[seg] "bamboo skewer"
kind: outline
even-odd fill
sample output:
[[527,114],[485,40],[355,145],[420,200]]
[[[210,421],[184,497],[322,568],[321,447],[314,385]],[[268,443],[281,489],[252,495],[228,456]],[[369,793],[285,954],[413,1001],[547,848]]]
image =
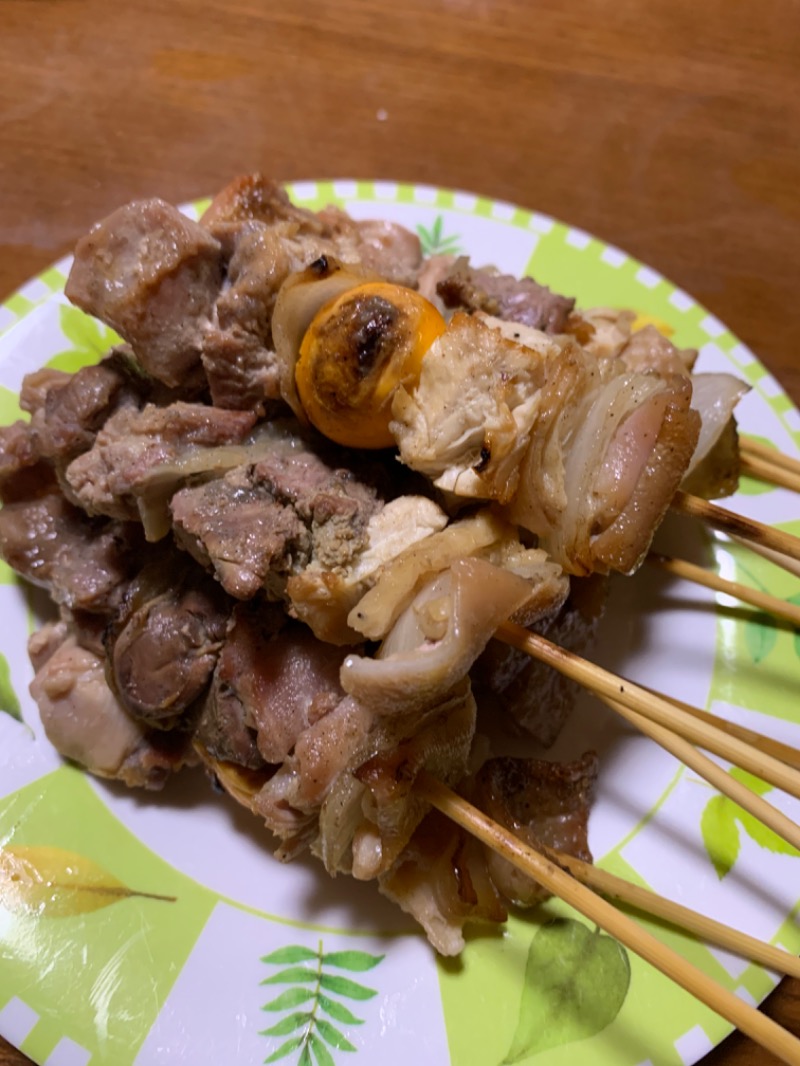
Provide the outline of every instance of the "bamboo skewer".
[[686,765],[719,791],[752,815],[794,847],[800,850],[800,826],[745,785],[733,777],[682,737],[651,721],[614,699],[604,698],[604,702],[638,729]]
[[752,588],[743,584],[725,579],[716,574],[690,562],[651,551],[646,558],[647,562],[665,571],[710,589],[730,596],[787,621],[794,626],[800,627],[800,605],[791,604],[779,598]]
[[800,578],[800,561],[794,559],[783,553],[771,549],[734,534],[730,534],[732,540],[779,567]]
[[688,962],[549,859],[504,830],[476,808],[423,771],[417,778],[417,790],[432,806],[483,842],[607,932],[790,1066],[800,1066],[800,1041],[767,1017],[729,992]]
[[696,936],[708,943],[713,944],[786,975],[800,978],[800,959],[786,951],[684,906],[575,857],[541,847],[541,852],[566,869],[582,883],[604,895],[667,922]]
[[800,492],[800,474],[792,472],[757,455],[742,451],[739,458],[741,472],[761,480],[795,492]]
[[800,750],[775,739],[759,733],[737,723],[728,721],[670,696],[663,696],[667,701],[690,715],[715,727],[750,746],[781,761],[794,768],[800,770]]
[[789,557],[796,561],[800,561],[800,539],[783,531],[765,525],[757,521],[738,515],[702,498],[678,491],[673,498],[671,508],[679,513],[700,519],[714,528],[747,542],[748,546],[752,543]]
[[740,436],[739,441],[740,453],[765,460],[773,465],[800,476],[800,460],[786,455],[775,448],[766,445],[750,437]]
[[668,700],[610,672],[557,645],[543,637],[511,622],[503,622],[495,634],[505,642],[551,666],[597,695],[613,700],[717,755],[737,765],[795,797],[800,799],[800,773],[785,763],[763,752],[752,750],[748,744],[683,710]]

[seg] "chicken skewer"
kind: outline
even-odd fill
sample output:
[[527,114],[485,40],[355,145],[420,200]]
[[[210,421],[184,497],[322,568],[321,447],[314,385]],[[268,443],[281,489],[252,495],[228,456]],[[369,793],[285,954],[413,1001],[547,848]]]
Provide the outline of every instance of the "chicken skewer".
[[[634,715],[635,714],[638,712],[634,711]],[[736,1023],[739,1024],[741,1023],[737,1021]],[[798,1061],[796,1060],[789,1060],[792,1061]],[[746,1028],[744,1027],[742,1025],[742,1028]],[[213,387],[212,390],[213,392]]]
[[791,1066],[800,1064],[800,1040],[709,978],[603,899],[533,848],[506,832],[472,805],[424,772],[417,777],[416,790],[435,808],[523,870],[553,893],[605,930],[726,1019]]

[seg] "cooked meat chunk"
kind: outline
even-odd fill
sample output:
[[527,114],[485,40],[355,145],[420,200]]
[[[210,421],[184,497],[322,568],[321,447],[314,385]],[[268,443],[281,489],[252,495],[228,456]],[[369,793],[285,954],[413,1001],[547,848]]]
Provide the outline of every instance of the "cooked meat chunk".
[[292,753],[265,785],[252,795],[250,805],[282,842],[278,855],[286,859],[309,845],[318,832],[317,821],[320,809],[335,782],[374,751],[371,735],[374,723],[373,715],[350,697],[344,699],[330,712],[309,726],[299,737]]
[[139,362],[150,375],[169,386],[185,385],[203,375],[200,360],[203,331],[211,318],[213,306],[222,284],[223,264],[221,245],[205,228],[185,217],[175,208],[158,199],[134,202],[112,213],[78,243],[65,291],[71,302],[110,325],[129,342]]
[[403,725],[397,720],[379,733],[378,752],[354,770],[355,777],[367,788],[368,801],[361,804],[364,814],[353,835],[352,850],[352,874],[362,880],[372,879],[387,871],[408,843],[412,833],[430,808],[413,787],[423,769],[443,784],[454,785],[466,775],[476,726],[476,707],[468,680],[450,689],[446,697],[425,710],[416,721],[412,718]]
[[239,177],[219,193],[203,217],[202,223],[221,242],[227,263],[225,281],[215,305],[211,323],[204,333],[202,359],[213,401],[217,406],[264,411],[267,403],[281,398],[281,371],[273,343],[272,316],[282,282],[324,255],[354,264],[360,262],[356,243],[349,233],[341,233],[316,214],[292,204],[286,192],[277,183],[257,175]]
[[67,372],[47,367],[43,367],[25,375],[20,389],[19,400],[20,408],[32,415],[42,408],[51,389],[68,384],[72,376]]
[[[488,760],[477,775],[474,800],[477,806],[492,818],[534,847],[540,843],[586,861],[592,861],[588,843],[588,819],[598,772],[598,759],[592,751],[574,762],[563,764],[531,759],[497,758]],[[520,905],[531,905],[547,898],[548,892],[488,847],[486,855],[489,872],[494,883],[507,899]]]
[[570,574],[616,571],[630,573],[639,565],[691,459],[698,437],[700,417],[691,407],[691,381],[683,374],[669,378],[626,371],[621,360],[593,358],[568,337],[552,338],[531,329],[520,344],[485,320],[458,313],[427,353],[416,388],[411,393],[400,387],[393,398],[393,428],[403,462],[433,478],[437,486],[462,496],[494,499],[508,507],[504,512],[511,522],[538,536],[540,545]]
[[[422,581],[446,570],[459,560],[469,557],[477,557],[525,579],[528,584],[526,603],[515,610],[512,617],[518,622],[522,611],[525,624],[557,611],[567,595],[568,583],[557,564],[548,560],[544,552],[536,549],[525,549],[520,542],[517,530],[486,508],[470,516],[456,520],[421,539],[408,538],[403,546],[396,544],[394,554],[388,555],[372,586],[360,600],[348,618],[351,627],[372,641],[384,637],[417,592]],[[382,514],[394,508],[390,502]]]
[[350,655],[344,661],[341,676],[344,689],[378,715],[408,715],[441,702],[468,672],[500,624],[528,601],[532,589],[525,579],[477,558],[463,558],[453,562],[449,569],[429,576],[420,586],[413,599],[399,616],[374,657]]
[[663,376],[688,374],[697,356],[697,351],[693,349],[680,350],[667,337],[652,325],[648,325],[633,333],[618,355],[629,369],[644,373],[651,371]]
[[419,272],[417,285],[419,293],[430,301],[442,312],[446,312],[446,307],[437,291],[438,284],[446,278],[451,272],[456,259],[455,255],[434,255],[425,259]]
[[202,563],[213,567],[226,592],[245,600],[264,587],[273,598],[283,598],[288,577],[313,563],[324,569],[343,567],[365,545],[368,520],[382,506],[373,487],[361,483],[348,468],[331,466],[295,436],[276,443],[268,456],[250,465],[233,470],[223,478],[199,487],[183,489],[173,497],[171,507],[176,539]]
[[124,602],[106,636],[106,642],[109,679],[119,700],[132,717],[155,726],[169,727],[203,695],[210,681],[226,632],[230,605],[216,584],[187,560],[167,551],[142,570],[128,587]]
[[296,223],[289,222],[269,226],[257,220],[236,225],[235,233],[230,234],[231,256],[227,269],[226,283],[215,305],[214,320],[204,335],[202,358],[213,401],[219,406],[245,410],[263,410],[266,402],[281,399],[279,362],[273,347],[272,318],[279,289],[289,275],[300,271],[323,255],[331,255],[338,249],[330,241],[314,232],[299,231]]
[[32,423],[37,435],[42,454],[59,466],[66,466],[70,461],[91,448],[98,432],[113,413],[123,407],[135,410],[140,407],[148,384],[146,378],[138,372],[124,349],[115,349],[97,365],[83,367],[73,374],[52,380],[43,391],[42,401],[33,415]]
[[[475,705],[468,681],[463,681],[443,699],[409,715],[380,717],[349,696],[299,735],[294,749],[274,775],[251,796],[248,804],[281,839],[280,856],[287,858],[311,844],[331,872],[346,871],[367,879],[388,868],[426,812],[426,805],[415,796],[409,785],[422,767],[451,784],[464,776],[475,727]],[[395,759],[393,753],[402,751],[402,757]],[[361,766],[366,780],[360,782]]]
[[271,641],[286,623],[286,616],[279,607],[265,604],[239,605],[235,607],[229,623],[225,642],[220,652],[211,685],[195,735],[196,742],[207,758],[236,764],[255,771],[266,766],[266,762],[257,745],[254,712],[258,701],[269,696],[268,687],[259,681],[261,671],[268,667]]
[[219,479],[198,487],[181,489],[172,499],[171,510],[176,541],[202,564],[213,569],[224,590],[239,599],[250,599],[265,587],[277,598],[294,565],[305,567],[310,557],[310,538],[306,526],[290,506],[276,499],[269,483],[259,480],[253,467],[239,467]]
[[244,714],[244,707],[232,693],[229,700],[226,684],[222,683],[217,684],[215,675],[194,736],[194,743],[206,759],[217,763],[230,763],[238,769],[258,771],[266,768],[267,764],[257,747],[254,729],[248,723]]
[[55,476],[50,464],[43,459],[38,436],[29,423],[19,420],[11,425],[0,427],[0,499],[4,504],[29,500],[41,494],[55,489]]
[[46,588],[55,602],[71,608],[95,612],[109,611],[119,602],[127,582],[134,570],[142,541],[139,528],[133,524],[103,519],[92,519],[66,501],[60,493],[51,492],[32,500],[6,504],[0,511],[0,556],[17,572],[33,583]]
[[63,631],[53,639],[38,637],[33,643],[33,657],[37,672],[31,686],[31,693],[37,704],[48,739],[61,754],[100,776],[118,779],[130,786],[160,788],[172,771],[193,760],[187,734],[176,733],[168,737],[150,733],[128,716],[114,696],[106,681],[103,660],[86,649],[78,646],[71,635],[57,643]]
[[[216,717],[236,724],[236,733],[240,734],[239,723],[244,726],[260,754],[260,760],[249,759],[242,764],[256,768],[265,763],[280,764],[294,748],[300,734],[316,721],[333,710],[345,696],[338,679],[344,649],[318,642],[304,625],[286,620],[285,613],[276,606],[241,604],[236,607],[231,627],[218,662],[210,695]],[[201,730],[200,739],[209,752],[220,758],[219,743],[209,745],[206,718],[204,713],[205,732]],[[243,753],[254,754],[243,747]],[[228,759],[240,761],[229,754]]]
[[236,410],[251,410],[261,415],[267,412],[280,397],[280,376],[277,358],[271,347],[256,334],[248,332],[234,325],[224,329],[215,323],[205,332],[202,361],[214,406]]
[[[126,519],[142,519],[142,505],[153,482],[158,482],[158,491],[162,494],[178,487],[181,475],[180,462],[185,464],[184,476],[204,470],[204,456],[223,446],[243,443],[256,421],[253,413],[228,411],[202,404],[177,402],[165,407],[147,406],[141,411],[126,407],[111,416],[97,436],[92,448],[73,461],[66,470],[66,480],[76,499],[89,514],[103,514]],[[165,470],[169,475],[166,487],[163,477]],[[163,536],[167,529],[159,529],[158,533]]]
[[539,332],[535,333],[537,347],[523,346],[476,318],[457,312],[446,331],[424,357],[419,384],[410,392],[401,386],[395,394],[391,411],[395,419],[392,425],[403,462],[433,479],[436,486],[459,495],[510,501],[518,488],[521,462],[531,433],[548,408],[543,409],[543,390],[547,382],[551,364],[564,359],[562,348],[556,341]]
[[519,279],[500,273],[492,268],[473,268],[466,257],[461,257],[454,263],[451,272],[437,284],[436,291],[447,307],[481,311],[505,320],[516,322],[549,333],[561,333],[576,301],[553,293],[530,278]]
[[319,639],[341,645],[358,641],[368,632],[362,625],[360,634],[348,621],[349,614],[363,596],[385,566],[392,566],[395,559],[447,526],[447,517],[441,508],[427,497],[409,494],[394,498],[370,517],[365,530],[366,545],[346,566],[336,565],[334,569],[309,568],[289,578],[287,590],[293,613],[310,627]]
[[292,222],[300,229],[321,235],[328,235],[329,229],[315,214],[293,204],[282,186],[277,182],[257,173],[238,177],[227,185],[216,195],[200,220],[202,225],[215,233],[226,224],[254,221],[268,225],[285,222]]
[[352,242],[363,269],[394,283],[415,288],[423,261],[420,242],[418,236],[398,223],[381,220],[355,220],[334,205],[320,211],[319,217],[330,226],[334,238],[340,241],[344,238]]
[[409,914],[422,926],[435,949],[444,956],[458,955],[464,947],[463,929],[467,922],[502,923],[508,918],[506,906],[489,876],[483,846],[435,810],[431,811],[420,824],[392,868],[378,878],[380,891]]

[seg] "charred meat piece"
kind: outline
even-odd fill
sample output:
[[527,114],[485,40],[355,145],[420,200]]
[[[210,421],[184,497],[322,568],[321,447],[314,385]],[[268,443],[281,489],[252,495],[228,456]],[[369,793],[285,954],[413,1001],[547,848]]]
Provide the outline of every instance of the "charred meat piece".
[[66,501],[59,493],[50,492],[32,500],[6,504],[0,512],[0,556],[17,572],[33,583],[46,588],[55,602],[75,610],[102,612],[111,610],[119,603],[128,580],[134,571],[142,542],[140,528],[134,524],[102,519],[92,519]]
[[79,646],[62,623],[57,627],[49,627],[31,639],[31,656],[36,672],[31,688],[48,738],[60,754],[80,764],[96,775],[120,780],[128,785],[153,789],[161,788],[170,772],[194,761],[189,735],[179,731],[170,735],[154,734],[128,716],[108,686],[102,658]]
[[71,302],[108,324],[130,343],[138,361],[151,376],[172,387],[191,383],[203,374],[200,362],[203,332],[209,321],[222,283],[223,267],[222,247],[207,229],[185,217],[175,208],[158,199],[132,202],[112,213],[79,241],[65,291]]
[[167,729],[203,695],[209,683],[226,633],[230,604],[216,584],[188,560],[166,550],[142,570],[130,584],[119,612],[106,634],[107,664],[110,684],[124,708],[134,719]]
[[478,311],[550,333],[561,333],[575,304],[574,300],[553,293],[530,278],[518,278],[502,274],[492,268],[473,268],[466,257],[460,257],[454,264],[449,274],[437,284],[436,291],[447,307]]
[[[592,751],[576,761],[564,764],[532,759],[508,758],[489,759],[483,766],[476,777],[474,801],[486,814],[534,847],[540,843],[586,861],[592,861],[588,843],[588,820],[598,772],[598,759]],[[519,905],[530,906],[547,897],[548,892],[490,849],[486,849],[487,864],[492,880],[504,897]]]
[[173,497],[171,508],[177,542],[206,566],[212,566],[226,591],[240,599],[249,599],[264,587],[272,598],[283,598],[288,577],[313,563],[325,569],[344,566],[365,544],[368,518],[382,507],[374,488],[361,482],[348,468],[331,466],[298,437],[288,437],[276,444],[266,457],[250,465],[233,470],[223,478],[201,486],[183,489]]

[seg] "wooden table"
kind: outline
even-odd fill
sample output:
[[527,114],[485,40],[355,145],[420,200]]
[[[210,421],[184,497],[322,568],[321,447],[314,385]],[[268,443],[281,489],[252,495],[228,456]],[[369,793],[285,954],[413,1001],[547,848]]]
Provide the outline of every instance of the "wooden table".
[[[519,0],[317,0],[291,4],[254,0],[105,3],[101,0],[1,0],[0,25],[0,295],[10,291],[66,251],[92,222],[128,199],[155,194],[179,202],[213,191],[237,173],[257,169],[283,179],[331,176],[406,179],[483,192],[561,217],[630,251],[700,299],[754,350],[800,404],[800,194],[800,7],[792,0],[733,5],[729,0],[578,0],[561,5]],[[736,1034],[705,1060],[705,1066],[760,1066],[774,1060]],[[765,1008],[793,1031],[800,1032],[800,982],[786,981]],[[0,1066],[29,1061],[0,1041]]]

